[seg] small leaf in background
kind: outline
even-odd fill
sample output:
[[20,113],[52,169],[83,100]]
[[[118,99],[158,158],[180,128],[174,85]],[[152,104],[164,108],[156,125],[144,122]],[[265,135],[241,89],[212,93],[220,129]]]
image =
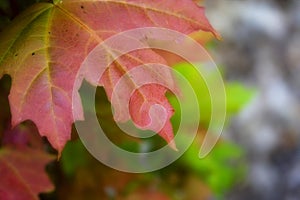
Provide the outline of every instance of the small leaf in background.
[[42,192],[49,192],[55,189],[50,180],[45,171],[45,166],[55,158],[52,156],[39,150],[35,150],[27,148],[17,148],[7,147],[0,149],[0,172],[1,176],[0,183],[0,199],[7,200],[30,200],[39,199],[38,195]]

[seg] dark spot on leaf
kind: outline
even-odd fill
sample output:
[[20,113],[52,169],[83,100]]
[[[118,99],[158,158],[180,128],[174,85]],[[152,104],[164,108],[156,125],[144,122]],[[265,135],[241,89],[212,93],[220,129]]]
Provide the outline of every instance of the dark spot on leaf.
[[48,32],[49,35],[51,32]]
[[83,5],[79,6],[82,8],[80,9],[84,9],[84,6]]
[[34,51],[31,55],[33,55],[31,56],[35,55],[35,53]]
[[17,54],[16,52],[15,57],[18,56],[18,52]]

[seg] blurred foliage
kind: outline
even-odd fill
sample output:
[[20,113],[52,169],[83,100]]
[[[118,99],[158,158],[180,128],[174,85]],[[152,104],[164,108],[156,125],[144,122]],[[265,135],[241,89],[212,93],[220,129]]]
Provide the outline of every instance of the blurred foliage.
[[159,171],[140,175],[121,172],[105,167],[89,154],[80,140],[69,142],[64,150],[60,163],[63,173],[66,177],[62,178],[63,184],[56,188],[59,193],[60,199],[83,199],[88,196],[95,198],[108,199],[132,199],[128,197],[139,195],[140,191],[149,191],[166,195],[172,199],[184,199],[188,200],[197,199],[201,196],[205,199],[214,195],[218,199],[223,199],[223,197],[230,189],[235,184],[242,179],[246,169],[243,157],[244,152],[241,148],[227,141],[219,141],[215,147],[209,155],[203,159],[198,158],[199,150],[203,135],[200,131],[195,141],[188,150],[180,159],[169,166]]

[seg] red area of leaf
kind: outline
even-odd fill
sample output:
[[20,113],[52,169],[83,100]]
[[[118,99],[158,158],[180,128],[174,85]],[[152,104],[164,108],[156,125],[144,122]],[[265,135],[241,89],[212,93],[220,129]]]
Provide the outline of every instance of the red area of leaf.
[[[130,102],[130,111],[132,118],[137,125],[144,129],[149,129],[155,131],[168,142],[171,148],[177,150],[175,143],[172,141],[173,137],[173,132],[172,125],[170,121],[171,116],[173,115],[174,111],[172,107],[165,96],[166,89],[162,86],[153,84],[144,86],[140,89],[144,95],[141,95],[141,93],[135,92],[132,96]],[[160,107],[153,107],[158,105]]]
[[2,148],[0,151],[0,172],[1,176],[0,183],[0,199],[11,200],[19,199],[17,200],[39,199],[38,194],[42,192],[48,192],[54,189],[54,187],[45,172],[45,165],[52,160],[54,157],[47,154],[38,150],[34,150],[27,148]]

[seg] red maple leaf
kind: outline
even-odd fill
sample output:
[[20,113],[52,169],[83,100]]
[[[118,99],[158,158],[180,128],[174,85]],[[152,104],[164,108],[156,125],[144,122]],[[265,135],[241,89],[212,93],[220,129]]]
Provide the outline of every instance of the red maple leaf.
[[[143,27],[162,27],[188,34],[199,30],[211,32],[215,35],[217,34],[206,19],[203,8],[198,6],[191,0],[150,0],[81,0],[77,1],[71,0],[56,0],[54,4],[48,3],[36,4],[14,20],[10,26],[0,34],[0,78],[5,74],[9,74],[12,78],[12,86],[9,98],[12,115],[12,122],[14,126],[25,120],[32,120],[36,125],[41,135],[46,136],[54,148],[61,152],[65,144],[70,138],[71,126],[73,122],[82,118],[82,113],[78,112],[73,118],[72,111],[72,92],[77,73],[83,61],[94,47],[112,35],[131,29]],[[138,88],[131,98],[129,112],[133,120],[138,126],[146,127],[157,132],[170,143],[173,137],[172,127],[169,121],[173,111],[165,96],[166,88],[155,84],[148,85]],[[120,78],[129,70],[141,64],[149,62],[156,63],[166,63],[162,57],[150,49],[129,53],[114,62],[106,71],[100,82],[104,87],[109,98],[111,98],[113,89]],[[148,114],[150,107],[155,104],[161,104],[167,112],[163,114],[165,122],[161,130],[157,130],[157,126],[148,126],[151,119]],[[116,117],[120,121],[128,119],[128,115]],[[135,83],[135,78],[131,78],[131,83]],[[81,100],[75,99],[78,104]]]

